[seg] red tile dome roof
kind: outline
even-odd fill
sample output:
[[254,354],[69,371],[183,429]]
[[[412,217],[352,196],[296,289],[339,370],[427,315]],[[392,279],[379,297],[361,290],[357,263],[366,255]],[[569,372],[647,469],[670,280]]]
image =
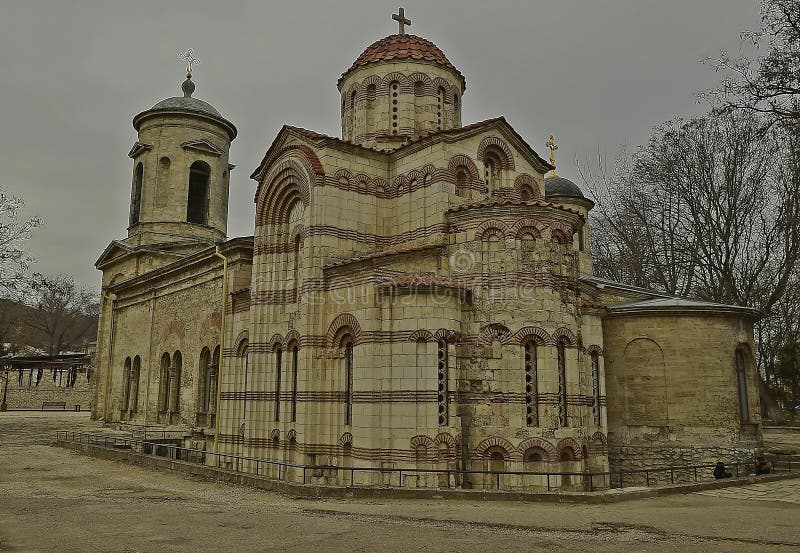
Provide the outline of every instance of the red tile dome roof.
[[461,80],[462,88],[465,88],[465,79],[459,70],[450,62],[442,51],[432,42],[419,36],[407,34],[397,34],[388,36],[377,41],[365,49],[363,53],[357,58],[353,64],[339,79],[339,86],[349,72],[359,67],[378,62],[409,60],[427,62],[443,66],[453,71]]

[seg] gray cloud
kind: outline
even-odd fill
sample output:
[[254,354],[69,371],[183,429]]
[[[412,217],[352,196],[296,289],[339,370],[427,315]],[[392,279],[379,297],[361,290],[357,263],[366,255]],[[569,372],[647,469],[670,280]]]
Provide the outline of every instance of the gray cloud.
[[[30,243],[39,272],[69,272],[92,287],[100,281],[92,263],[111,239],[125,237],[132,165],[126,154],[136,137],[130,118],[165,97],[178,95],[183,75],[177,52],[193,46],[202,62],[195,72],[196,96],[211,103],[240,128],[230,158],[239,168],[232,173],[229,236],[252,233],[254,182],[248,178],[283,123],[339,135],[337,78],[368,44],[397,30],[390,18],[398,1],[280,2],[153,1],[121,2],[4,1],[0,7],[0,183],[6,191],[25,197],[26,211],[46,219]],[[759,25],[756,0],[641,0],[445,2],[404,1],[412,32],[434,41],[467,78],[462,119],[467,123],[502,114],[543,156],[545,137],[554,132],[559,143],[559,174],[576,179],[575,158],[595,157],[598,149],[613,157],[620,143],[638,144],[646,140],[653,126],[677,115],[686,116],[706,110],[694,94],[715,85],[720,77],[699,60],[739,45],[739,31]]]

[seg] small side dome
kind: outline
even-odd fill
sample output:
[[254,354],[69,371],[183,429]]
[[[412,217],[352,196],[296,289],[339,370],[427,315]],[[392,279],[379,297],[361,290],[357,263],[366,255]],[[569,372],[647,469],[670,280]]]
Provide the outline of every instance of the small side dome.
[[195,89],[195,85],[191,78],[191,74],[187,74],[187,78],[182,84],[181,88],[184,95],[167,98],[157,103],[150,109],[140,113],[134,117],[133,122],[134,128],[138,131],[143,121],[157,115],[177,113],[185,113],[212,120],[225,128],[231,140],[236,137],[237,131],[235,126],[221,115],[219,111],[210,104],[204,101],[191,96]]
[[207,114],[215,117],[222,118],[222,115],[211,105],[205,101],[190,97],[171,97],[163,100],[154,105],[149,111],[168,110],[179,110]]
[[559,176],[545,178],[545,193],[546,197],[562,196],[583,198],[585,197],[578,186],[570,180]]

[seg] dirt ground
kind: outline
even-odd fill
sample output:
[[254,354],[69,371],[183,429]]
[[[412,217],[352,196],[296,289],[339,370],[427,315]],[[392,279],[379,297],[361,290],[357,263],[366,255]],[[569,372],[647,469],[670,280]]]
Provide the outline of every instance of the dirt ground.
[[639,500],[609,505],[571,505],[429,500],[304,500],[235,486],[197,481],[180,474],[157,472],[87,457],[51,446],[57,428],[80,429],[96,427],[85,413],[0,413],[0,552],[124,552],[255,552],[268,551],[315,552],[460,552],[522,551],[663,552],[800,552],[800,479],[725,490],[724,495],[711,492]]

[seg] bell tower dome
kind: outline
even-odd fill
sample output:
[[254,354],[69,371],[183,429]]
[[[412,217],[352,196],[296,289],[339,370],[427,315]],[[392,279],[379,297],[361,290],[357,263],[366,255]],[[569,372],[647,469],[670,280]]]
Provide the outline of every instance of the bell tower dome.
[[229,148],[237,133],[236,127],[208,103],[191,96],[196,89],[189,70],[181,87],[183,95],[165,99],[133,118],[133,125],[138,133],[138,138],[128,155],[133,159],[133,178],[127,242],[132,245],[148,244],[193,239],[209,242],[219,242],[226,238],[230,170],[235,166],[229,164]]
[[385,149],[396,148],[408,141],[436,131],[461,127],[461,99],[466,87],[465,78],[434,43],[421,37],[405,33],[405,25],[411,24],[401,9],[400,13],[392,16],[400,25],[399,33],[384,38],[367,47],[337,82],[341,96],[342,139],[363,145]]

